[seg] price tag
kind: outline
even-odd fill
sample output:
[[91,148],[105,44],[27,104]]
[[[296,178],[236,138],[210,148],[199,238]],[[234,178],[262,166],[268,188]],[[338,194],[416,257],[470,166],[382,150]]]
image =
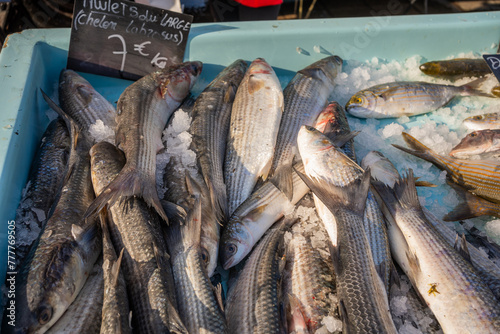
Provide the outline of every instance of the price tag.
[[193,16],[161,9],[124,0],[84,0],[75,2],[68,58],[68,68],[79,71],[131,80],[135,80],[154,71],[170,65],[182,62],[189,32]]
[[499,82],[500,82],[500,54],[483,54],[483,57],[486,62],[493,73],[496,77]]

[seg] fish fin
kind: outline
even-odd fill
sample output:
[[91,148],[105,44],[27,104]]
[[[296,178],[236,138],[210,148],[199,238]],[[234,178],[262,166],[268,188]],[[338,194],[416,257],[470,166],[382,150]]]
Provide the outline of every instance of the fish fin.
[[201,238],[201,201],[200,196],[194,194],[195,200],[194,205],[184,218],[186,219],[176,220],[172,219],[172,224],[170,224],[167,230],[166,239],[168,247],[170,251],[170,255],[174,257],[178,252],[182,252],[193,246],[200,246]]
[[454,189],[456,193],[459,197],[461,201],[454,209],[446,214],[443,218],[444,221],[456,221],[468,219],[473,218],[487,214],[482,210],[480,209],[485,200],[472,194],[465,188],[447,179],[447,184]]
[[407,133],[403,132],[402,134],[403,138],[408,145],[412,149],[406,148],[396,144],[391,145],[407,153],[411,154],[435,164],[438,168],[443,169],[443,164],[437,153],[429,148]]
[[223,291],[222,285],[220,282],[215,286],[213,287],[216,300],[222,312],[224,313],[226,311],[224,310],[223,295],[222,297]]
[[249,79],[248,80],[248,92],[249,94],[253,94],[263,88],[264,88],[265,84],[265,81],[259,78],[254,75],[250,75]]
[[338,187],[320,182],[316,179],[309,178],[296,169],[295,170],[300,177],[313,192],[325,205],[334,215],[337,210],[339,210],[339,202],[346,208],[362,216],[364,212],[367,197],[370,184],[370,169],[368,168],[361,177],[352,182],[348,185],[344,187]]
[[460,94],[463,96],[480,96],[485,97],[496,98],[496,96],[490,93],[487,93],[479,89],[479,88],[483,83],[489,79],[489,76],[485,76],[474,80],[463,85],[459,86],[459,87],[463,89],[462,93]]
[[395,87],[392,87],[385,89],[383,93],[379,94],[377,95],[385,101],[386,101],[392,98],[395,92],[396,94],[400,89],[402,87],[398,86],[393,86]]
[[307,317],[304,312],[302,304],[298,298],[293,294],[288,294],[288,300],[289,302],[287,306],[290,309],[287,313],[291,315],[291,318],[289,332],[295,331],[297,333],[308,333],[307,322]]
[[472,262],[469,251],[468,252],[467,242],[463,233],[461,238],[460,236],[460,239],[458,234],[456,234],[455,242],[453,247],[463,258],[471,264],[472,264]]
[[[390,286],[392,286],[392,284],[396,284],[398,287],[399,289],[401,286],[401,282],[400,277],[396,268],[395,264],[391,261],[390,278]],[[388,291],[388,295],[390,292],[391,291]]]
[[171,220],[180,220],[184,221],[187,217],[187,213],[183,207],[174,203],[164,200],[160,200],[161,203],[163,208],[166,213],[168,218]]
[[228,214],[227,195],[225,186],[220,187],[216,187],[209,176],[204,175],[204,179],[209,191],[212,206],[215,210],[215,214],[217,219],[220,224],[228,218]]
[[99,236],[100,231],[99,226],[96,222],[92,222],[83,227],[80,226],[75,224],[72,224],[71,228],[71,232],[74,239],[77,243],[82,244],[89,244],[91,240],[92,240]]
[[273,158],[269,159],[265,166],[262,168],[258,174],[264,182],[267,178],[271,169],[272,163],[272,159]]
[[86,218],[102,210],[102,209],[106,204],[111,205],[121,198],[132,196],[141,196],[149,206],[152,206],[164,221],[168,223],[168,218],[160,202],[156,188],[156,183],[155,176],[146,175],[140,171],[131,166],[127,163],[116,177],[97,197],[88,208],[84,216]]
[[285,194],[289,201],[291,201],[293,197],[293,179],[292,175],[293,171],[292,164],[293,158],[290,162],[277,168],[273,176],[269,181],[280,190]]
[[348,334],[352,334],[356,333],[355,329],[351,322],[350,321],[345,304],[343,300],[339,300],[339,313],[343,324],[342,333]]
[[297,72],[298,73],[302,74],[302,75],[307,77],[312,78],[319,80],[321,80],[326,76],[324,71],[320,68],[319,67],[315,67],[313,68],[306,68],[302,69]]
[[422,187],[437,187],[437,185],[427,181],[419,181],[415,180],[415,186]]
[[416,189],[415,183],[413,175],[413,170],[409,168],[407,175],[402,179],[395,183],[394,188],[395,197],[396,197],[403,208],[421,208],[420,203]]
[[[385,282],[386,280],[387,265],[385,261],[382,261],[380,264],[376,265],[375,266],[375,270],[378,276],[382,282]],[[385,290],[387,290],[387,288],[384,283],[383,285]],[[387,293],[390,291],[386,291]]]
[[123,257],[124,249],[126,248],[122,248],[119,255],[117,259],[113,264],[111,270],[111,274],[112,280],[111,278],[112,284],[113,286],[117,286],[118,284],[119,277],[121,264]]
[[338,245],[333,245],[331,241],[328,244],[330,253],[330,257],[331,257],[335,275],[339,276],[342,270],[341,260],[340,255],[340,251],[341,251]]
[[411,277],[417,277],[420,275],[421,271],[420,265],[419,262],[417,255],[408,250],[407,252],[406,250],[406,255],[410,268],[408,268],[412,273]]
[[132,318],[133,314],[132,310],[130,310],[128,318],[128,323],[129,327],[132,331],[133,328],[132,323]]
[[236,95],[237,89],[239,87],[235,86],[237,85],[231,84],[227,87],[225,94],[224,95],[224,100],[223,98],[224,103],[231,103],[233,102]]

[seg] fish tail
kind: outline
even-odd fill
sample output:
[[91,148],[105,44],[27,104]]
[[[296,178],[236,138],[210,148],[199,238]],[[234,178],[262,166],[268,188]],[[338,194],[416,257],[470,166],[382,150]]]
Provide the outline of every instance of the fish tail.
[[220,187],[216,187],[212,181],[210,177],[204,177],[205,182],[209,190],[212,207],[215,209],[216,218],[220,222],[226,221],[229,217],[227,199],[226,186]]
[[485,215],[499,217],[500,215],[500,207],[495,208],[495,204],[488,201],[472,194],[472,193],[453,183],[449,182],[447,183],[453,188],[454,188],[457,194],[461,198],[461,202],[451,211],[443,217],[443,221],[458,221],[468,219]]
[[167,216],[160,202],[156,189],[156,182],[154,178],[137,169],[127,162],[124,167],[113,181],[100,193],[87,210],[84,216],[86,218],[101,211],[106,204],[111,205],[119,199],[123,197],[137,196],[141,196],[149,206],[153,206],[157,213],[162,217],[165,222],[169,222]]
[[403,132],[403,138],[407,144],[411,149],[403,147],[399,145],[393,144],[393,146],[405,152],[416,156],[420,158],[428,161],[434,164],[441,169],[446,169],[446,164],[440,155],[435,152],[407,133]]
[[292,166],[293,158],[290,161],[277,168],[273,176],[269,181],[285,194],[285,195],[291,202],[293,197],[293,176],[292,172],[293,172]]
[[495,98],[498,97],[492,94],[488,93],[487,93],[479,89],[479,87],[489,78],[487,77],[483,77],[474,80],[459,87],[463,89],[460,95],[465,96],[479,96]]
[[194,204],[191,209],[183,219],[173,219],[168,228],[168,232],[166,234],[166,240],[172,257],[176,253],[185,251],[190,247],[195,245],[200,246],[201,240],[201,198],[197,195],[192,195],[195,199]]

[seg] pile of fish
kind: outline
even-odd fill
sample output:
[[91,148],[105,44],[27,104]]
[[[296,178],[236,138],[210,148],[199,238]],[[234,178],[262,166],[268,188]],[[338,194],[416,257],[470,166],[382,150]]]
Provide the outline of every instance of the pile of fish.
[[[59,86],[59,106],[44,94],[46,101],[60,116],[46,130],[20,207],[18,227],[34,229],[24,241],[16,290],[16,327],[3,320],[2,333],[397,333],[407,326],[426,332],[463,333],[500,333],[500,267],[420,205],[415,186],[432,186],[408,170],[403,176],[380,152],[371,152],[358,164],[348,120],[342,106],[329,100],[344,61],[335,55],[318,61],[297,72],[283,90],[272,66],[260,57],[249,64],[239,59],[227,67],[194,99],[188,96],[203,68],[201,61],[185,62],[146,76],[124,89],[115,109],[84,79],[71,70],[62,70]],[[345,110],[357,117],[391,117],[428,112],[445,104],[458,95],[492,96],[477,89],[481,79],[460,87],[414,82],[396,82],[365,89],[352,97]],[[440,156],[409,135],[403,135],[410,148],[397,148],[430,161],[446,171],[468,202],[447,216],[448,220],[483,214],[500,215],[500,169],[494,160],[463,160]],[[451,152],[457,156],[484,154],[495,157],[496,130],[475,131]],[[189,119],[187,148],[169,151],[175,138],[161,137],[178,116],[186,114]],[[393,300],[403,295],[411,301],[411,325]],[[99,121],[116,136],[109,143],[94,133],[93,127]],[[157,156],[170,151],[168,162],[158,171]],[[194,163],[186,162],[186,155],[194,156]],[[428,321],[415,314],[426,314]]]

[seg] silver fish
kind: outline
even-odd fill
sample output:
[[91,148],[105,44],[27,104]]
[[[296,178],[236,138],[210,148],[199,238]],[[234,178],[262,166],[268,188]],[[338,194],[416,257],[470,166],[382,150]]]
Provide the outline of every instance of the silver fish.
[[107,101],[102,95],[95,90],[89,82],[73,70],[66,69],[61,71],[59,82],[59,100],[61,107],[78,125],[81,130],[85,132],[91,137],[90,130],[91,126],[95,124],[100,120],[106,126],[113,130],[116,128],[116,118],[117,114],[115,109],[112,104]]
[[280,322],[278,281],[280,276],[279,269],[279,254],[283,239],[284,228],[290,222],[282,220],[262,238],[247,261],[235,284],[230,288],[226,302],[227,333],[256,334],[282,333],[282,326]]
[[[344,324],[343,331],[357,333],[397,333],[389,311],[389,304],[384,286],[376,271],[367,237],[363,225],[363,214],[370,182],[370,172],[365,172],[363,176],[354,180],[343,187],[321,179],[321,175],[314,177],[299,174],[310,188],[334,215],[337,224],[338,238],[337,245],[332,247],[331,251],[337,280],[337,288],[340,312]],[[339,152],[339,160],[343,160],[345,166],[343,171],[349,173],[349,158]]]
[[294,155],[297,155],[297,135],[298,131],[302,125],[312,125],[318,115],[323,109],[328,101],[328,97],[332,94],[335,84],[334,80],[342,69],[342,59],[337,56],[331,56],[320,60],[306,67],[298,72],[287,85],[283,92],[284,100],[284,106],[283,113],[278,133],[275,151],[270,172],[270,176],[276,175],[276,186],[280,189],[291,199],[293,195],[292,184],[292,167]]
[[99,333],[101,325],[101,315],[103,304],[104,287],[103,270],[99,260],[94,267],[85,284],[75,300],[69,307],[63,315],[46,333],[49,334],[74,334],[79,333],[84,334]]
[[228,214],[231,215],[236,209],[251,193],[259,177],[265,180],[269,172],[283,109],[283,95],[280,83],[272,67],[261,57],[252,62],[240,84],[234,101],[231,115],[230,128],[227,141],[224,171],[228,201]]
[[500,129],[500,113],[488,113],[486,114],[477,115],[466,118],[463,123],[468,129],[475,130],[498,129]]
[[226,333],[225,317],[215,296],[213,287],[205,268],[205,263],[202,257],[200,238],[201,234],[201,226],[204,219],[201,214],[201,200],[197,196],[190,211],[185,218],[172,218],[166,234],[167,243],[169,250],[176,290],[177,298],[179,302],[179,314],[190,334],[201,333]]
[[465,137],[449,152],[449,155],[456,158],[467,158],[478,154],[481,158],[500,157],[500,129],[488,129],[486,130],[480,130],[471,132]]
[[[186,332],[180,320],[176,309],[175,290],[170,265],[166,256],[167,249],[161,230],[159,216],[139,197],[128,197],[108,207],[109,227],[112,242],[116,249],[124,249],[121,267],[126,283],[132,314],[131,324],[133,328],[142,333],[162,333],[177,330],[181,332]],[[101,193],[120,171],[125,163],[125,158],[122,152],[112,145],[106,142],[100,142],[91,148],[92,181],[97,194]]]
[[395,82],[377,85],[363,90],[353,95],[346,105],[346,111],[352,115],[361,118],[389,118],[422,114],[435,110],[446,105],[456,96],[468,96],[472,95],[483,96],[490,96],[490,95],[479,91],[472,87],[472,82],[462,86],[443,85],[421,82],[413,82]]
[[[269,180],[256,189],[236,210],[226,224],[221,237],[220,248],[220,256],[222,265],[226,270],[236,265],[247,256],[255,245],[268,229],[279,219],[288,212],[292,211],[296,203],[309,192],[309,189],[296,173],[294,170],[292,174],[293,182],[293,196],[291,200]],[[298,162],[295,166],[296,170],[303,171],[302,163]]]
[[201,72],[202,63],[197,61],[182,63],[147,75],[126,88],[120,97],[117,106],[118,115],[117,119],[116,142],[117,146],[125,152],[126,164],[118,175],[96,199],[87,210],[85,217],[101,210],[106,203],[113,204],[120,197],[139,195],[151,206],[153,206],[163,219],[167,222],[167,217],[161,205],[157,194],[155,177],[156,169],[156,153],[162,148],[161,135],[170,116],[188,94]]
[[498,333],[500,329],[500,314],[498,302],[492,292],[482,280],[472,266],[451,247],[428,221],[421,209],[411,168],[406,178],[397,181],[393,188],[375,183],[376,188],[387,209],[384,213],[388,219],[389,225],[389,234],[393,256],[409,278],[415,288],[433,312],[445,333]]
[[246,62],[242,60],[237,60],[222,71],[205,89],[197,98],[192,113],[192,123],[189,131],[193,136],[190,148],[195,152],[201,172],[210,192],[211,204],[216,211],[219,223],[227,217],[227,205],[226,186],[224,182],[223,167],[226,144],[229,128],[232,106],[238,87],[246,71]]
[[45,221],[49,218],[51,209],[61,190],[67,171],[70,148],[70,139],[67,127],[64,121],[60,117],[50,123],[43,135],[31,166],[23,196],[16,212],[16,262],[21,263],[25,257],[34,241],[43,227]]

